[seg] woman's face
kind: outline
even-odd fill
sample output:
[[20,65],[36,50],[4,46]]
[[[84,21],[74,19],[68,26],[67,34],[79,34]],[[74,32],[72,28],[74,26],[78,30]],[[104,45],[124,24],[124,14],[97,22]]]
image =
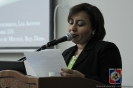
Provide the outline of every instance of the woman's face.
[[85,12],[81,11],[83,12],[80,12],[74,15],[70,18],[68,22],[69,24],[68,28],[68,32],[72,34],[73,36],[72,42],[76,43],[77,44],[84,44],[88,42],[92,37],[93,35],[92,34],[93,30],[92,30],[90,21],[88,16]]

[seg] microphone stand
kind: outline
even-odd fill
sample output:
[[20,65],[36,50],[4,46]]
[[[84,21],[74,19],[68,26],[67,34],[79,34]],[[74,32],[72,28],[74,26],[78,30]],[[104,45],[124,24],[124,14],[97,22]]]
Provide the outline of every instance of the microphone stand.
[[[58,44],[59,43],[66,41],[70,41],[73,37],[69,32],[67,35],[56,40],[55,38],[54,40],[49,42],[45,45],[42,46],[36,50],[37,52],[45,49],[48,47],[50,47]],[[24,57],[23,57],[17,61],[25,61],[26,59],[25,55]]]

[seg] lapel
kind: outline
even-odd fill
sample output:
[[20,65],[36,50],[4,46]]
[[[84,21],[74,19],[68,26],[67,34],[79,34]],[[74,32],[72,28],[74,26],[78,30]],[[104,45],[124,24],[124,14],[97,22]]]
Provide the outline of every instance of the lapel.
[[76,46],[72,47],[73,48],[67,51],[67,56],[65,60],[67,65],[68,65],[69,62],[72,57],[76,51],[77,50],[77,46],[75,45]]
[[[81,53],[77,59],[73,67],[71,68],[73,68],[79,64],[84,60],[88,58],[86,57],[91,53],[89,51],[93,49],[95,45],[98,41],[97,41],[93,39],[91,39],[86,45],[84,49],[83,49]],[[74,54],[73,53],[73,55],[74,55]]]

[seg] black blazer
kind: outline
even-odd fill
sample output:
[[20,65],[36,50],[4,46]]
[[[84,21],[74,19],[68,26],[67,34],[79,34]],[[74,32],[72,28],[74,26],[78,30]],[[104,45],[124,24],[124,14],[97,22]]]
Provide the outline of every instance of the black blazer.
[[[85,48],[84,48],[79,56],[76,61],[72,68],[74,70],[80,71],[80,72],[84,74],[86,78],[93,79],[101,82],[107,84],[109,84],[109,68],[121,68],[122,70],[122,63],[120,53],[116,45],[113,43],[102,41],[98,41],[93,39],[91,40],[86,44]],[[69,62],[72,56],[73,56],[77,49],[77,48],[76,44],[75,46],[69,48],[65,50],[62,54],[64,58],[67,65],[68,65]]]

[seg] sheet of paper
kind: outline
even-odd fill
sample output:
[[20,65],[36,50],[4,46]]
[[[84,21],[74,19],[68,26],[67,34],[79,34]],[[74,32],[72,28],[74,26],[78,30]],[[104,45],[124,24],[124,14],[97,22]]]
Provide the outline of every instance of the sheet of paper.
[[25,52],[24,54],[26,57],[29,63],[38,77],[48,77],[51,72],[55,73],[54,76],[60,76],[61,68],[67,68],[66,64],[60,50],[58,49],[47,49],[42,51],[36,52]]
[[26,71],[27,73],[27,75],[29,75],[37,77],[37,76],[33,69],[29,63],[28,60],[25,60],[24,62]]

